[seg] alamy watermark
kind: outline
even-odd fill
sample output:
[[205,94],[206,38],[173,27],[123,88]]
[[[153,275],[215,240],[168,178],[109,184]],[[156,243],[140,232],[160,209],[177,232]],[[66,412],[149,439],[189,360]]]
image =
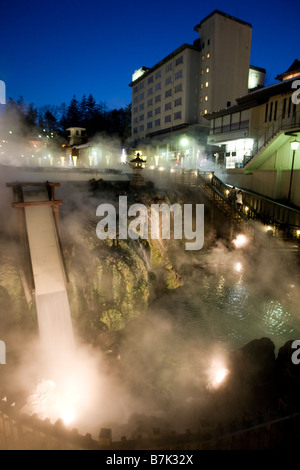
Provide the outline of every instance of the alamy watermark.
[[139,239],[171,239],[171,229],[173,226],[173,235],[174,239],[181,239],[190,240],[185,243],[185,250],[199,250],[203,247],[204,241],[204,204],[196,204],[193,211],[193,204],[183,204],[183,208],[178,202],[170,206],[167,204],[151,204],[150,210],[144,204],[136,203],[128,207],[127,202],[127,196],[119,196],[119,202],[118,213],[113,204],[108,203],[100,204],[97,208],[96,215],[102,219],[97,223],[96,231],[97,237],[102,240],[109,239],[119,239],[124,240],[129,238],[134,240]]
[[4,341],[0,340],[0,364],[6,364],[6,346]]
[[6,104],[6,89],[5,82],[1,80],[0,81],[0,104]]
[[296,80],[292,82],[292,89],[296,89],[297,90],[292,93],[292,97],[291,97],[293,104],[298,105],[300,102],[300,80]]

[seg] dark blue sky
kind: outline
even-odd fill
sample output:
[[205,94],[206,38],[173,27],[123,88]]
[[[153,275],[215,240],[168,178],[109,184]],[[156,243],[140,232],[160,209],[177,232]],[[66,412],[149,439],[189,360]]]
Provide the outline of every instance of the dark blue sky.
[[109,109],[124,107],[131,102],[131,89],[129,85],[133,72],[142,66],[151,67],[185,42],[192,44],[198,36],[193,27],[216,8],[222,11],[250,23],[252,28],[251,64],[267,69],[266,85],[276,82],[276,75],[286,70],[296,58],[300,59],[299,46],[299,23],[300,9],[299,2],[287,1],[218,1],[174,0],[170,1],[154,0],[147,2],[132,0],[101,1],[55,0],[50,2],[30,0],[0,2],[0,80],[5,80],[7,96],[17,100],[21,95],[27,103],[32,103],[37,107],[50,104],[69,103],[74,94],[80,100],[83,95],[92,93],[97,102],[103,101]]

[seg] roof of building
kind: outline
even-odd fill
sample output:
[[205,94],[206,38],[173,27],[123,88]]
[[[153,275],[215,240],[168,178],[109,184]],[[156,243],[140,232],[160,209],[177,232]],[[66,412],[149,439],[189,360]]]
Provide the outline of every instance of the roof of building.
[[283,81],[279,83],[273,84],[269,86],[260,88],[250,92],[248,94],[236,99],[237,104],[205,115],[206,119],[210,120],[214,118],[229,114],[254,107],[267,102],[270,97],[283,93],[292,91],[291,85],[295,79],[291,77],[291,79]]
[[295,76],[295,73],[297,76],[298,72],[300,76],[300,61],[297,59],[295,59],[292,65],[284,72],[278,75],[277,75],[276,79],[279,80],[285,80],[285,78],[292,74]]
[[134,85],[150,74],[152,72],[161,66],[172,58],[180,53],[184,50],[187,49],[191,49],[197,51],[201,50],[196,41],[193,45],[189,44],[186,43],[181,46],[175,50],[170,54],[160,61],[152,67],[151,68],[143,67],[146,69],[145,73],[135,80],[130,83],[129,86],[133,86]]
[[200,29],[202,24],[214,15],[217,14],[232,20],[248,26],[252,28],[252,25],[249,23],[239,19],[235,17],[225,13],[217,9],[216,9],[207,16],[198,24],[194,27],[194,30],[197,31]]

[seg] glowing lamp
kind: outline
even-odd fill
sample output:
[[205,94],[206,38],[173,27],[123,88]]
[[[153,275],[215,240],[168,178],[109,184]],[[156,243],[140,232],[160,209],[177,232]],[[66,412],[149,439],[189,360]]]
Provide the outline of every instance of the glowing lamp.
[[292,151],[296,151],[297,150],[299,146],[299,142],[296,140],[295,140],[290,143]]

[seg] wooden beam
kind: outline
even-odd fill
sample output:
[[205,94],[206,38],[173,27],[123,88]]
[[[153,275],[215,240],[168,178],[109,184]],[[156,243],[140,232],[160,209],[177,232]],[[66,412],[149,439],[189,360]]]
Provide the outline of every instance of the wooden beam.
[[21,202],[16,202],[12,203],[12,207],[17,208],[23,207],[38,206],[42,205],[49,206],[55,206],[62,205],[62,200],[51,200],[47,201],[39,201]]
[[52,187],[54,186],[59,187],[61,183],[47,182],[40,183],[36,182],[32,183],[26,182],[17,182],[15,183],[6,183],[6,186],[9,187],[19,186],[30,187],[38,187],[47,186],[47,185]]

